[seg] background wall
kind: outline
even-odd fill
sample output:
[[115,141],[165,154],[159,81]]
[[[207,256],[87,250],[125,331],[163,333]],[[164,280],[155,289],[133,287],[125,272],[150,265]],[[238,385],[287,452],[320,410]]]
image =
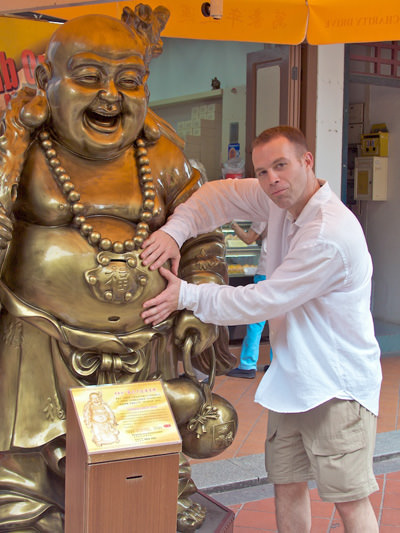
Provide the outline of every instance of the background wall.
[[317,93],[316,134],[315,169],[317,177],[328,181],[332,190],[341,198],[342,150],[343,98],[344,76],[344,44],[339,44],[332,45],[318,46],[318,53]]
[[211,81],[215,76],[220,80],[222,89],[230,88],[246,84],[246,54],[263,49],[264,45],[259,43],[251,43],[216,41],[203,41],[199,40],[163,38],[164,46],[163,53],[151,62],[150,67],[149,87],[151,95],[150,101],[182,96],[212,90]]
[[[220,82],[223,93],[222,104],[222,112],[219,143],[213,143],[212,150],[218,150],[217,159],[219,172],[221,164],[228,159],[228,145],[230,141],[230,125],[233,121],[238,123],[238,137],[242,158],[245,153],[246,123],[246,70],[248,53],[263,49],[264,44],[254,43],[209,41],[165,38],[163,54],[151,62],[150,69],[149,87],[150,91],[150,107],[161,100],[173,98],[177,100],[184,96],[212,91],[211,80],[216,77]],[[175,121],[165,108],[156,107],[155,111],[168,121],[178,131],[178,120],[182,120],[177,113]],[[220,173],[214,171],[214,166],[205,161],[209,179],[220,178]],[[188,157],[194,157],[190,149],[188,144]],[[198,101],[196,105],[202,105]]]
[[[265,45],[258,43],[228,42],[164,38],[164,50],[161,56],[153,60],[150,66],[149,86],[151,95],[150,103],[164,99],[179,97],[211,90],[211,81],[215,76],[220,80],[223,91],[222,134],[220,161],[226,161],[229,138],[229,122],[239,122],[239,140],[241,147],[241,154],[244,155],[245,139],[246,84],[246,68],[247,54],[263,49]],[[318,91],[317,114],[317,143],[315,157],[317,174],[330,182],[332,188],[340,197],[341,187],[341,161],[343,102],[343,79],[344,45],[328,45],[318,47]]]
[[352,84],[350,88],[350,103],[365,102],[365,131],[369,132],[372,124],[385,122],[389,131],[388,190],[388,201],[377,202],[367,201],[360,202],[358,215],[363,226],[374,265],[374,283],[372,305],[373,314],[376,319],[386,322],[400,324],[400,284],[399,280],[400,270],[400,211],[399,207],[400,191],[400,152],[398,148],[400,144],[400,88],[370,85]]

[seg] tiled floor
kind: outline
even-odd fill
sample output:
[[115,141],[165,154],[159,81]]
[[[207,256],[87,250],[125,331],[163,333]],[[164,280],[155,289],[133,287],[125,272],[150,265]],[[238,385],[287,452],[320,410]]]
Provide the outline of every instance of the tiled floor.
[[[214,391],[230,401],[237,410],[239,418],[239,428],[234,443],[222,454],[208,461],[234,458],[249,455],[263,453],[267,418],[267,412],[253,401],[255,391],[263,373],[258,371],[256,379],[240,379],[223,376],[217,378]],[[386,432],[400,430],[400,399],[399,395],[400,379],[400,355],[395,356],[386,356],[382,358],[383,380],[378,427],[378,432]],[[376,476],[381,490],[370,497],[378,520],[381,532],[400,533],[400,472],[392,472]],[[277,531],[275,522],[273,497],[268,499],[247,502],[230,506],[236,513],[234,533],[245,533],[267,531]],[[344,528],[332,504],[322,502],[319,498],[316,489],[311,490],[313,520],[312,533],[343,533]],[[261,368],[268,361],[269,345],[261,346],[259,364]],[[238,354],[239,347],[232,347],[232,352]]]
[[[400,533],[400,472],[395,472],[377,476],[377,480],[380,488],[379,492],[374,493],[370,498],[379,523],[379,531],[383,533]],[[267,499],[230,506],[235,512],[234,533],[277,532],[274,511],[274,501],[272,497]],[[311,490],[312,528],[310,533],[344,533],[343,525],[333,504],[320,501],[316,488]]]

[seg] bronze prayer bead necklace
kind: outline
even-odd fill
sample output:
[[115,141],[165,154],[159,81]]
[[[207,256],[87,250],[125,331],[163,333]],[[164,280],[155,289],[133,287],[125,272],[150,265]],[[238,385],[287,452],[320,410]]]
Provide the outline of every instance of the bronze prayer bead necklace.
[[138,172],[143,198],[140,215],[140,221],[137,225],[135,235],[130,239],[123,241],[113,241],[104,237],[89,224],[83,214],[85,207],[80,201],[80,195],[67,172],[62,166],[49,133],[44,130],[39,134],[40,145],[46,157],[49,167],[56,182],[70,206],[71,211],[74,216],[73,223],[88,243],[102,251],[111,251],[118,254],[128,252],[140,247],[149,234],[149,222],[152,217],[155,204],[155,188],[146,147],[144,140],[140,138],[135,141],[135,156],[138,166]]

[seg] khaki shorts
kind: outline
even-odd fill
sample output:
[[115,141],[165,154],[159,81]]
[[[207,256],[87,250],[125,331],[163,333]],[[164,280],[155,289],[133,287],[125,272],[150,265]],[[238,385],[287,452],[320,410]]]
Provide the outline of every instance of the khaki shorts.
[[270,410],[268,417],[268,427],[266,445],[266,467],[269,480],[276,485],[315,480],[322,500],[332,502],[343,502],[361,499],[379,489],[373,471],[373,455],[375,443],[377,417],[363,407],[357,401],[333,399],[306,412],[298,413],[278,413]]

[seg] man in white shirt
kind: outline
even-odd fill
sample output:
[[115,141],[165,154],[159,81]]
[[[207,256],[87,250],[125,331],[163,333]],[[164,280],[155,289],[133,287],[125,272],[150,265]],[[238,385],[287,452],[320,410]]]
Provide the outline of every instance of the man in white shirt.
[[[353,533],[377,533],[378,526],[368,495],[378,489],[372,467],[381,380],[380,351],[375,337],[370,307],[372,264],[361,227],[356,219],[330,189],[328,183],[316,178],[313,169],[313,157],[300,130],[283,126],[264,131],[254,142],[252,155],[256,179],[216,181],[206,184],[185,203],[179,206],[163,228],[151,235],[144,244],[142,260],[153,269],[158,267],[169,283],[160,295],[145,303],[142,315],[146,323],[158,324],[177,309],[189,309],[203,321],[227,326],[269,319],[271,347],[274,353],[272,364],[260,383],[255,400],[269,409],[266,449],[266,467],[275,488],[277,522],[280,533],[311,531],[311,515],[307,481],[315,478],[321,499],[335,503],[347,531]],[[241,287],[189,284],[176,277],[179,259],[179,248],[186,239],[208,231],[234,218],[268,222],[268,249],[266,281]],[[168,258],[172,259],[172,272],[161,266]]]

